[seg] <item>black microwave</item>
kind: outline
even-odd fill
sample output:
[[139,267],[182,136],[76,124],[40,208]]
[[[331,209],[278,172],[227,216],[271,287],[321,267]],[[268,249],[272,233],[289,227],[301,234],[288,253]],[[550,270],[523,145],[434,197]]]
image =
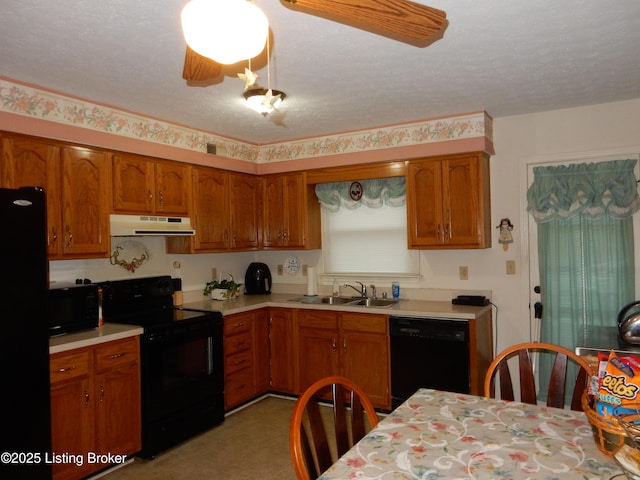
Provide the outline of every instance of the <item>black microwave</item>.
[[48,323],[50,336],[90,329],[98,327],[99,313],[99,296],[97,284],[63,284],[57,285],[53,284],[48,291]]

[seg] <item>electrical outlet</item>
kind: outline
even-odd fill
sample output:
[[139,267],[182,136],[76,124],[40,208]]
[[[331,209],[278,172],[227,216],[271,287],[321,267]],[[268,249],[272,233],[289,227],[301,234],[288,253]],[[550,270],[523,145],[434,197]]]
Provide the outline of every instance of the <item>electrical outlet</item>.
[[468,267],[466,266],[460,266],[459,269],[459,276],[460,280],[468,280]]
[[280,264],[278,265],[277,266],[277,274],[280,276],[282,276],[284,272],[283,271],[283,266],[284,265]]
[[211,278],[212,280],[216,280],[217,278],[217,269],[216,267],[212,267],[211,270]]
[[515,275],[516,273],[516,264],[515,260],[507,260],[506,263],[506,274],[509,275]]
[[308,265],[304,264],[302,266],[302,274],[303,276],[307,276],[308,274]]

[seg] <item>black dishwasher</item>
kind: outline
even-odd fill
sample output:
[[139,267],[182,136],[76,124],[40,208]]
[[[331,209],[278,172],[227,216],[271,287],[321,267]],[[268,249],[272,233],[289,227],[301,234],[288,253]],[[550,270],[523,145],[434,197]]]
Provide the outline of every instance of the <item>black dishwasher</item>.
[[421,387],[464,393],[470,393],[469,350],[469,342],[468,321],[462,320],[390,316],[390,345],[392,405],[394,409]]

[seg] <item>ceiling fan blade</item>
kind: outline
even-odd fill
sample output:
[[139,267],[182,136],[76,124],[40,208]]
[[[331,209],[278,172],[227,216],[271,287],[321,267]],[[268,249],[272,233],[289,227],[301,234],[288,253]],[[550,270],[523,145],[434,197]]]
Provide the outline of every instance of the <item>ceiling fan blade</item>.
[[222,73],[222,65],[197,53],[187,46],[183,71],[183,78],[188,81],[204,81],[216,78]]
[[386,32],[399,39],[405,39],[409,41],[422,41],[441,30],[446,20],[446,12],[407,0],[284,0],[311,13],[317,13],[323,16],[356,26],[363,26],[366,31],[368,27],[378,31]]

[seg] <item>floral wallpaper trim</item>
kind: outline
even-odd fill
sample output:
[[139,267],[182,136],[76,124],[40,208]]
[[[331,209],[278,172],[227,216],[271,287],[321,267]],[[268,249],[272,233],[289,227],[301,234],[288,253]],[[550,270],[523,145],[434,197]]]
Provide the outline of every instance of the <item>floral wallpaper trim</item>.
[[225,157],[252,162],[257,164],[350,153],[463,139],[485,137],[492,141],[492,118],[484,112],[475,113],[352,132],[271,144],[261,146],[234,140],[181,126],[23,85],[0,78],[0,111],[27,116],[79,127],[199,152],[206,152],[207,143],[213,143],[219,146],[219,151]]

